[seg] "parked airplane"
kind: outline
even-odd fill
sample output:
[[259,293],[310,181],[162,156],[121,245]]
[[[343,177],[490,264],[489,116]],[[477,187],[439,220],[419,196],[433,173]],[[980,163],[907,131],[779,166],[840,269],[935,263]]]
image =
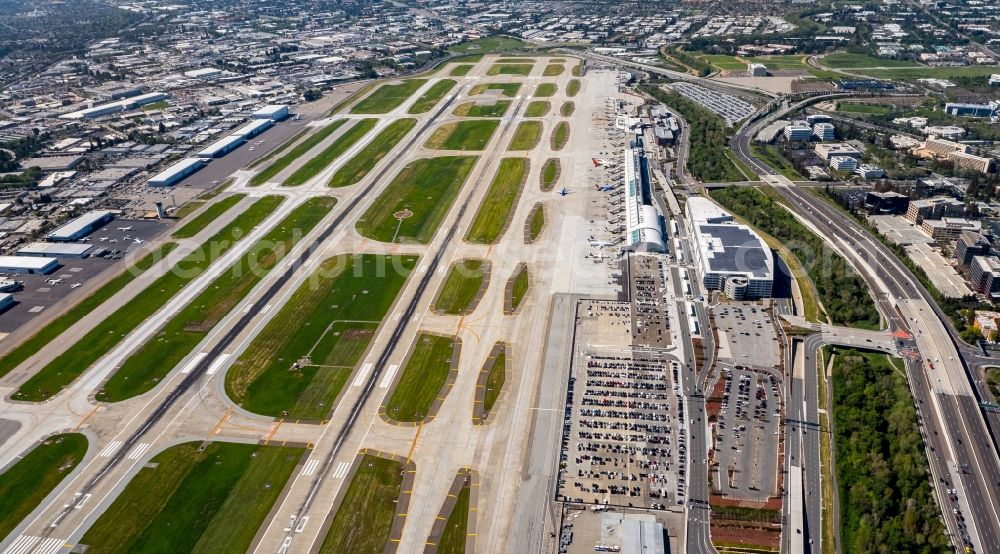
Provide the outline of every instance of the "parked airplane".
[[70,288],[74,289],[79,287],[82,286],[82,283],[77,282],[70,285]]
[[45,283],[51,285],[55,285],[61,283],[63,280],[63,278],[59,278],[57,279],[49,279],[45,281]]
[[612,246],[612,243],[608,242],[600,241],[588,241],[588,245],[590,246],[597,247],[608,247]]
[[564,187],[557,192],[562,196],[567,196],[565,195],[569,194],[569,189]]
[[610,191],[614,189],[614,185],[610,184],[598,185],[595,184],[595,189],[602,192]]
[[606,166],[610,167],[614,167],[618,163],[600,158],[592,158],[592,162],[595,167]]
[[136,244],[142,244],[144,241],[140,239],[133,239],[133,242]]
[[126,232],[132,230],[132,226],[128,226],[124,227],[118,227],[117,230]]

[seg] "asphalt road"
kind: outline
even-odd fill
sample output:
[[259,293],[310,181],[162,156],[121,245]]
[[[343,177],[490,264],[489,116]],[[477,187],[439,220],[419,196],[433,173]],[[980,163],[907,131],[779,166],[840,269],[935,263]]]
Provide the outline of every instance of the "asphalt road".
[[[823,237],[843,242],[858,258],[860,272],[873,291],[881,291],[877,298],[882,314],[888,317],[890,329],[908,331],[912,327],[927,329],[927,335],[920,337],[929,359],[935,353],[941,354],[924,364],[917,358],[906,359],[912,392],[922,415],[931,415],[938,427],[951,429],[946,433],[935,431],[926,435],[933,456],[940,457],[943,451],[951,455],[932,461],[931,467],[943,513],[957,545],[961,545],[963,533],[944,493],[948,487],[957,488],[968,503],[971,535],[978,531],[979,540],[972,540],[979,552],[1000,552],[1000,499],[1000,467],[991,437],[987,430],[975,397],[971,395],[941,393],[948,382],[958,389],[965,387],[960,378],[967,378],[975,390],[975,379],[968,379],[968,370],[954,367],[962,364],[955,343],[947,343],[951,336],[944,330],[939,311],[915,278],[886,247],[850,218],[820,198],[791,186],[776,186],[777,190],[788,200],[787,205],[802,218],[812,223]],[[749,143],[758,125],[750,125],[741,129],[733,141],[734,152],[753,169],[763,175],[775,175],[775,171],[749,153]],[[896,310],[911,310],[923,304],[929,305],[925,315],[908,319]],[[938,382],[933,390],[921,374],[928,374]],[[947,460],[954,460],[952,471],[948,471]],[[935,340],[940,332],[947,340]],[[936,370],[929,366],[934,361],[939,364]]]

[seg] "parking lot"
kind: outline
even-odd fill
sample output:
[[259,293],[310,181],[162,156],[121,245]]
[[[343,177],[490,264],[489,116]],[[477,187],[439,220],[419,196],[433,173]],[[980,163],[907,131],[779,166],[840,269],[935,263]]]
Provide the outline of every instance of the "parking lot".
[[781,363],[781,349],[770,308],[756,302],[723,302],[711,308],[715,326],[718,332],[719,350],[718,359],[730,361],[734,364],[756,367],[779,367]]
[[731,498],[762,502],[777,494],[777,478],[778,434],[781,415],[781,382],[773,371],[737,367],[723,370],[721,410],[713,426],[715,489]]
[[661,256],[634,254],[629,256],[630,277],[629,282],[632,314],[633,342],[636,346],[667,347],[671,343],[669,318],[664,301],[664,292],[666,288],[666,280]]
[[[581,300],[577,307],[577,332],[566,402],[558,492],[560,499],[572,502],[661,509],[684,501],[686,443],[682,432],[684,417],[682,399],[677,383],[678,365],[659,353],[633,351],[630,347],[632,322],[628,303]],[[617,335],[619,342],[610,342]]]
[[689,83],[677,82],[669,85],[675,91],[708,109],[723,118],[729,127],[750,116],[755,110],[752,104],[734,96]]

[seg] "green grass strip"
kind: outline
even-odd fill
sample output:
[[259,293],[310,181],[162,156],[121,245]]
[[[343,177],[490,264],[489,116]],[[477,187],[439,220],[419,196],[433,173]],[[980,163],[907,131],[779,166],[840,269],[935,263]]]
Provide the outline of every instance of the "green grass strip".
[[[425,244],[431,240],[475,164],[478,158],[467,156],[442,156],[415,160],[403,168],[356,224],[357,230],[365,237],[384,242],[415,242]],[[401,219],[396,218],[407,214],[413,214]]]
[[449,314],[460,314],[466,312],[483,286],[485,278],[485,265],[483,260],[475,259],[460,260],[452,265],[443,284],[440,292],[435,301],[434,307],[438,311]]
[[566,94],[570,97],[573,97],[577,95],[581,87],[581,82],[577,79],[571,79],[567,84]]
[[515,83],[488,83],[478,84],[472,87],[469,92],[469,96],[474,96],[482,94],[490,90],[499,90],[505,97],[512,97],[516,96],[521,87],[521,83],[513,82]]
[[96,399],[107,402],[117,402],[136,396],[154,388],[174,367],[200,343],[203,339],[288,253],[336,205],[336,199],[331,197],[313,197],[299,206],[248,250],[245,255],[218,277],[202,292],[164,326],[156,336],[131,355],[105,384]]
[[448,76],[464,76],[468,74],[473,67],[473,65],[469,64],[460,64],[462,65],[457,65],[452,68]]
[[547,101],[531,101],[525,109],[524,117],[543,117],[548,114],[551,108],[551,103]]
[[486,244],[492,244],[496,242],[502,233],[515,206],[515,202],[518,197],[527,167],[527,158],[503,158],[489,189],[474,219],[466,236],[466,240],[473,243]]
[[483,410],[487,413],[491,412],[500,393],[505,382],[506,366],[506,353],[502,350],[494,360],[494,362],[489,371],[483,398]]
[[[529,274],[526,266],[522,266],[521,269],[514,278],[511,290],[512,300],[511,304],[514,311],[519,307],[527,292],[529,287]],[[537,211],[541,213],[541,208]]]
[[400,495],[405,467],[400,462],[366,454],[362,459],[342,500],[319,550],[319,554],[381,554],[385,549],[397,511],[396,506]]
[[194,553],[243,552],[247,550],[298,463],[303,450],[298,448],[219,442],[212,443],[200,450],[201,442],[191,442],[169,448],[153,458],[152,463],[141,470],[87,532],[80,542],[88,545],[88,554],[131,552],[187,552]]
[[398,383],[386,404],[386,414],[394,420],[404,422],[418,422],[425,418],[437,397],[441,394],[451,368],[452,357],[455,347],[454,338],[422,333],[418,333],[415,346],[403,370]]
[[258,186],[270,180],[296,160],[304,155],[344,124],[347,120],[341,119],[333,122],[311,135],[284,155],[279,158],[273,163],[252,178],[249,184],[252,186]]
[[454,80],[450,79],[444,79],[437,82],[428,89],[426,93],[413,103],[407,113],[414,114],[421,114],[429,111],[458,83]]
[[557,92],[558,88],[555,83],[541,83],[536,87],[533,97],[551,97]]
[[314,177],[370,131],[376,125],[377,120],[373,118],[360,120],[330,145],[290,175],[281,185],[288,187],[302,185]]
[[256,160],[248,166],[251,169],[255,168],[283,153],[290,148],[293,144],[299,140],[309,132],[309,127],[304,127],[295,134],[265,156]]
[[515,131],[508,148],[509,151],[522,151],[534,149],[539,142],[542,132],[542,124],[538,121],[521,121]]
[[564,117],[569,117],[574,113],[575,109],[575,103],[571,101],[565,101],[561,106],[560,111],[560,115]]
[[[226,390],[229,397],[246,409],[258,414],[309,419],[323,419],[331,409],[340,390],[367,347],[376,329],[392,305],[418,260],[417,256],[386,256],[365,254],[338,256],[325,260],[297,290],[251,343],[226,375]],[[292,365],[303,358],[311,359],[311,364]]]
[[112,317],[104,320],[20,387],[11,397],[16,400],[29,401],[41,401],[50,398],[73,381],[119,343],[123,338],[164,305],[184,286],[199,275],[216,259],[221,256],[241,238],[275,209],[281,201],[281,197],[269,196],[257,201],[236,219],[181,260],[170,270],[147,287],[146,292],[140,294],[127,303]]
[[366,145],[364,149],[337,170],[328,183],[328,186],[335,188],[353,185],[363,179],[379,161],[383,159],[388,153],[416,124],[416,119],[399,119],[391,123]]
[[192,237],[202,230],[210,223],[215,221],[221,216],[245,197],[245,194],[239,193],[227,197],[211,205],[195,218],[185,223],[183,226],[172,233],[172,237],[177,238],[188,238]]
[[417,91],[420,87],[426,83],[428,79],[408,79],[399,84],[387,84],[380,87],[352,107],[350,114],[384,114],[396,108]]
[[462,554],[466,552],[466,546],[469,514],[470,492],[470,486],[467,482],[460,490],[446,524],[437,549],[437,554]]
[[179,245],[175,243],[167,243],[145,255],[133,265],[55,319],[51,321],[0,359],[0,376],[5,375],[32,356],[74,324],[86,316],[133,280],[166,256],[171,251]]
[[82,434],[73,433],[52,436],[36,446],[16,463],[0,475],[0,537],[9,535],[43,500],[68,475],[85,456],[88,446],[88,439]]
[[553,131],[552,138],[552,143],[551,145],[553,150],[560,150],[567,144],[569,137],[570,127],[568,122],[563,121],[558,123]]

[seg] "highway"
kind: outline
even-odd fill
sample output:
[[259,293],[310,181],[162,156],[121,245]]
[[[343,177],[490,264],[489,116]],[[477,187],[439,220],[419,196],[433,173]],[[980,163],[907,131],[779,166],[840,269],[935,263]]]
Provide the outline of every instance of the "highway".
[[[902,330],[914,337],[919,357],[908,357],[906,363],[911,387],[926,428],[932,431],[925,435],[930,446],[931,466],[938,497],[957,546],[961,546],[963,534],[949,504],[941,501],[946,498],[945,489],[957,487],[961,499],[968,504],[969,537],[977,552],[1000,552],[1000,500],[1000,468],[993,442],[986,428],[968,376],[955,342],[917,280],[881,242],[848,216],[813,194],[799,189],[750,153],[749,144],[759,125],[745,125],[732,140],[734,152],[787,200],[786,205],[797,217],[830,242],[862,275],[879,301],[878,305],[892,332]],[[948,433],[936,431],[945,428],[952,429]],[[927,419],[934,419],[934,425],[927,425]]]

